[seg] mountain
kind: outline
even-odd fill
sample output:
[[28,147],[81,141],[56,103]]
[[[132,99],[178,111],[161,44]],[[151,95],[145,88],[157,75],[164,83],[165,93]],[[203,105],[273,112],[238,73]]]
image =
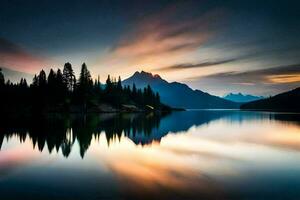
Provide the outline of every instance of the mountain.
[[170,82],[170,83],[163,79],[158,75],[154,75],[143,71],[141,72],[135,72],[132,76],[127,79],[123,81],[123,85],[128,85],[132,86],[134,82],[137,88],[142,88],[148,85],[148,84],[152,87],[154,91],[159,92],[162,102],[170,106],[178,108],[197,109],[216,109],[227,108],[225,109],[234,108],[238,108],[240,104],[215,96],[211,95],[200,90],[194,90],[189,87],[185,84],[177,82]]
[[300,87],[293,90],[283,93],[274,96],[269,98],[264,99],[251,102],[241,105],[241,109],[245,109],[264,110],[285,111],[295,111],[299,112],[300,110]]
[[14,83],[19,82],[21,78],[25,78],[27,81],[27,83],[30,83],[32,81],[33,77],[33,75],[28,73],[22,72],[17,71],[2,67],[0,67],[1,68],[3,73],[5,77],[5,81],[9,80]]
[[223,98],[234,102],[243,103],[249,102],[262,99],[265,97],[259,96],[255,96],[247,94],[238,93],[234,94],[235,93],[230,93],[223,97]]

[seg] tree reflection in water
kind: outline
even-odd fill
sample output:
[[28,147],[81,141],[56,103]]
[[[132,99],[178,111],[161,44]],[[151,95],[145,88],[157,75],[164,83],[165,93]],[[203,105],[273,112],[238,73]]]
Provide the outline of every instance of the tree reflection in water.
[[161,138],[170,133],[176,133],[187,130],[194,125],[198,126],[210,123],[212,121],[223,118],[228,121],[242,123],[250,120],[278,120],[287,123],[289,122],[299,124],[299,115],[293,115],[281,113],[251,112],[229,111],[202,111],[176,112],[171,114],[163,113],[120,113],[77,115],[63,115],[59,114],[55,115],[41,116],[18,118],[0,118],[1,122],[0,131],[0,150],[4,139],[8,140],[14,136],[17,136],[21,142],[25,142],[26,138],[32,140],[33,148],[37,148],[41,151],[43,151],[46,143],[50,154],[54,149],[58,152],[61,148],[63,156],[68,157],[72,150],[73,144],[78,141],[81,157],[83,158],[90,145],[93,138],[99,139],[100,134],[105,134],[108,146],[113,141],[121,140],[122,135],[128,138],[133,142],[138,145],[150,144],[155,141],[160,142]]
[[[54,149],[58,152],[61,148],[62,154],[67,158],[72,151],[72,147],[77,139],[80,149],[80,155],[83,158],[91,143],[93,137],[98,138],[105,133],[108,145],[114,140],[120,140],[123,135],[132,139],[137,144],[145,145],[152,142],[157,139],[151,135],[159,128],[161,118],[165,117],[167,114],[144,113],[128,114],[104,114],[98,115],[94,114],[86,115],[50,115],[45,117],[17,118],[2,118],[1,120],[3,125],[0,128],[0,150],[4,139],[8,139],[14,136],[18,137],[21,143],[25,141],[28,136],[32,143],[34,148],[38,148],[42,153],[47,143],[48,151],[51,153]],[[142,139],[147,137],[147,140]]]

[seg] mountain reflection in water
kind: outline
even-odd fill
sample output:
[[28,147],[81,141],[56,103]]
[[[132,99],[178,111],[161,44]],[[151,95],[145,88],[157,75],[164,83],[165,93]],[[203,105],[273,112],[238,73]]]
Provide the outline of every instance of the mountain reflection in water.
[[4,138],[8,139],[12,136],[15,135],[19,137],[20,142],[24,142],[28,136],[32,140],[33,148],[37,147],[42,152],[46,143],[50,153],[55,149],[57,152],[61,148],[63,155],[67,157],[71,152],[73,143],[77,140],[80,146],[80,154],[83,157],[90,144],[93,137],[98,138],[100,134],[105,134],[108,146],[112,141],[121,139],[122,134],[130,139],[136,144],[142,144],[140,145],[150,144],[153,142],[159,142],[161,138],[171,131],[182,131],[187,129],[192,125],[200,125],[221,117],[227,113],[218,113],[206,112],[191,116],[183,113],[177,113],[176,120],[181,123],[173,124],[173,119],[166,119],[166,123],[160,127],[160,121],[168,116],[170,114],[156,114],[152,113],[146,114],[142,113],[134,114],[103,114],[97,115],[93,114],[89,115],[60,115],[38,116],[31,118],[7,118],[1,119],[3,125],[0,127],[0,150]]
[[300,123],[299,114],[259,112],[245,112],[230,110],[225,111],[203,110],[197,111],[177,112],[165,115],[137,113],[128,114],[74,115],[69,116],[55,115],[44,117],[16,119],[1,118],[0,131],[0,192],[4,199],[59,199],[216,199],[297,199],[300,195]]

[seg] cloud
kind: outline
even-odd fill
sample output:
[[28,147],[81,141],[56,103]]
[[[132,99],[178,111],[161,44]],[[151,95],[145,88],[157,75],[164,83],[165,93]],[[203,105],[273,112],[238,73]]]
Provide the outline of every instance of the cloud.
[[205,76],[191,77],[190,80],[209,79],[215,79],[219,80],[221,79],[225,81],[225,82],[238,83],[251,83],[256,84],[254,83],[275,84],[289,83],[296,82],[300,82],[300,63],[289,65],[288,65],[272,67],[271,68],[255,70],[243,72],[233,71],[218,73],[213,74]]
[[46,61],[44,58],[37,56],[31,54],[21,47],[10,41],[3,38],[0,38],[0,66],[2,66],[15,70],[19,71],[32,72],[36,73],[35,72],[40,69],[46,65]]
[[117,46],[113,49],[116,53],[136,56],[159,55],[167,53],[171,53],[185,51],[191,51],[200,46],[210,38],[213,34],[212,25],[208,22],[221,16],[222,12],[209,12],[195,18],[186,19],[183,22],[177,15],[179,11],[173,8],[170,8],[162,13],[159,13],[140,21],[137,25],[135,30],[120,41]]
[[135,72],[137,66],[146,67],[142,70],[151,70],[157,66],[173,65],[179,61],[188,61],[191,56],[193,56],[199,48],[210,40],[216,33],[217,24],[222,23],[225,13],[221,10],[210,10],[206,12],[198,13],[189,12],[181,6],[176,5],[154,13],[138,20],[134,25],[128,26],[128,30],[107,53],[100,65],[118,66],[118,70],[131,66],[135,67]]
[[212,66],[220,65],[237,61],[237,59],[229,59],[225,60],[215,61],[201,62],[193,64],[191,63],[185,63],[172,65],[164,67],[162,67],[155,70],[159,71],[168,71],[184,69],[195,68],[209,67]]
[[248,71],[240,71],[234,70],[210,74],[209,75],[191,76],[185,79],[184,82],[189,84],[194,88],[200,88],[205,91],[221,96],[230,92],[242,92],[248,94],[262,95],[264,96],[273,95],[299,87],[300,81],[300,63],[295,63],[297,64],[287,65],[275,66],[267,68]]

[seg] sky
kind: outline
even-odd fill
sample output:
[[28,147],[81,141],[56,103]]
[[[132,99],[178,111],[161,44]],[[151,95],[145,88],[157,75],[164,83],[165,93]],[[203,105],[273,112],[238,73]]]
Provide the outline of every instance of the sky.
[[1,0],[0,13],[0,67],[33,74],[42,69],[62,68],[65,62],[70,62],[78,75],[82,63],[85,62],[94,77],[100,76],[103,82],[107,75],[120,76],[124,79],[130,76],[136,71],[142,70],[156,74],[169,81],[175,81],[185,83],[194,89],[198,89],[221,96],[230,92],[240,92],[265,96],[272,95],[295,88],[300,86],[300,3],[292,0],[276,1],[242,0],[198,0],[194,1],[184,0],[139,1],[91,0],[84,1],[28,0]]

